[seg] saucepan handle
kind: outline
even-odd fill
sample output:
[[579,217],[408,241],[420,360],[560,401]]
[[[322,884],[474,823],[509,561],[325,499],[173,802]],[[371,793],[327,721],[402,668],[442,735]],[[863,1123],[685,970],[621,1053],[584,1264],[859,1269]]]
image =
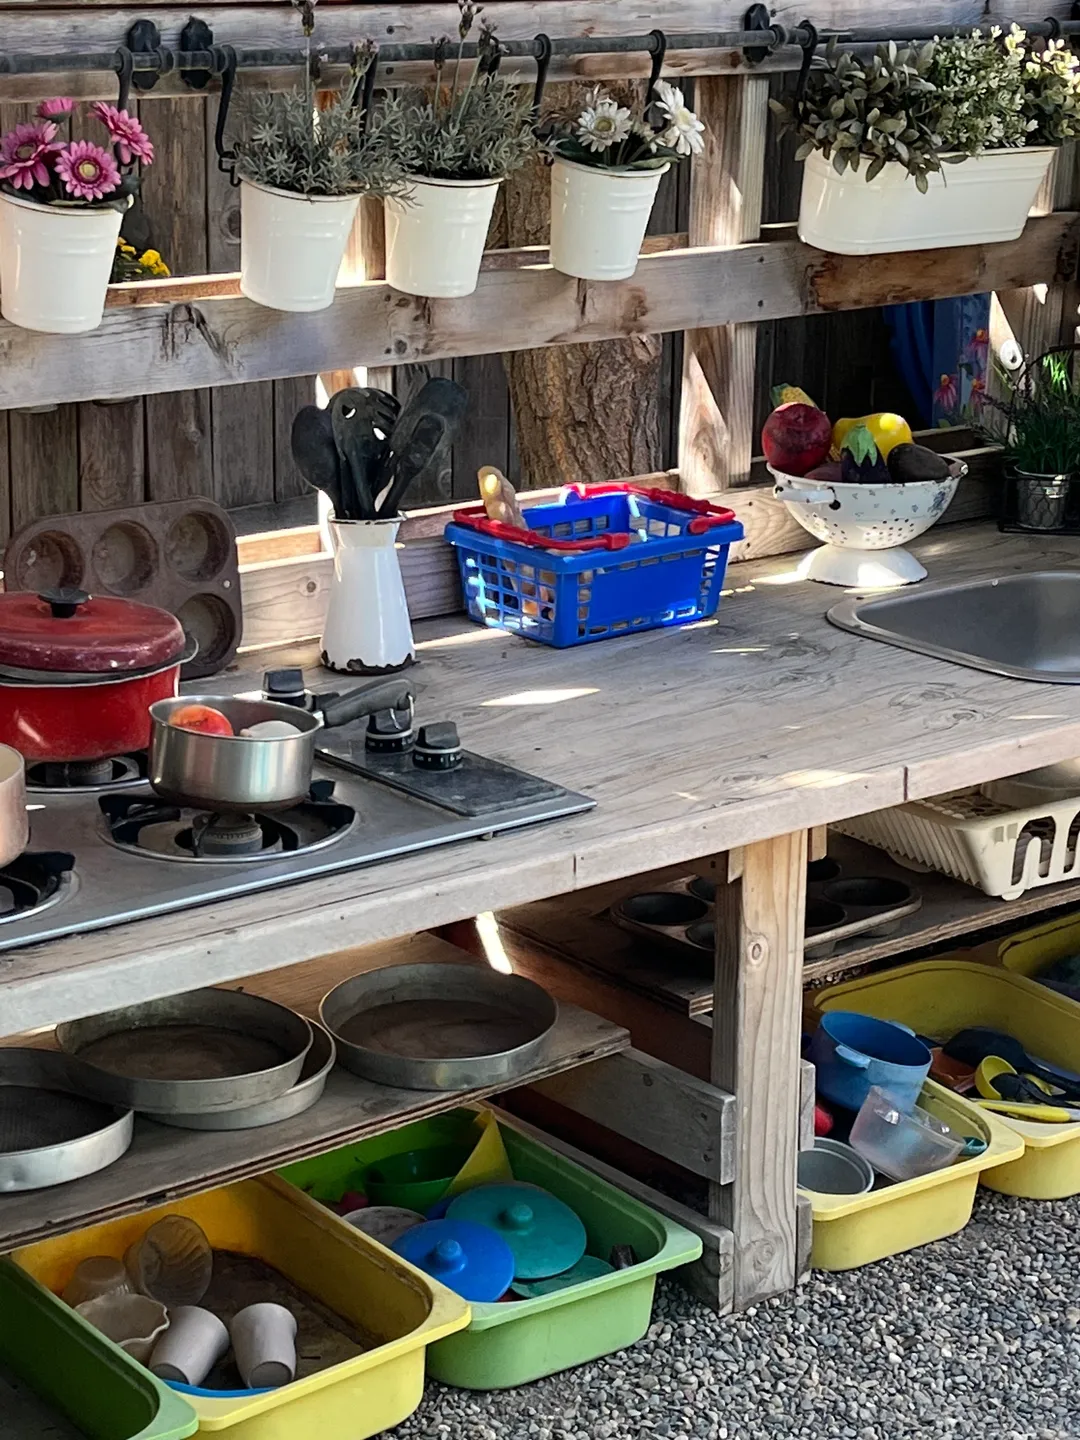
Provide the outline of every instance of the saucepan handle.
[[411,709],[413,702],[413,692],[408,683],[400,679],[391,679],[358,688],[322,703],[316,698],[315,707],[320,714],[325,727],[329,728],[341,726],[367,715],[384,710],[402,710]]

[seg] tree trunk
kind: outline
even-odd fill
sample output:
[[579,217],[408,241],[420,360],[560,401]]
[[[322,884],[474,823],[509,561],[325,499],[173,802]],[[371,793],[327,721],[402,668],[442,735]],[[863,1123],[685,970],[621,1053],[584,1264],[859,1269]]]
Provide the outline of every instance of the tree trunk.
[[[662,338],[657,335],[643,335],[621,340],[522,351],[504,356],[521,460],[521,475],[514,480],[519,487],[538,488],[603,481],[656,471],[662,466],[659,408]],[[513,246],[547,244],[549,231],[549,167],[536,160],[505,182],[499,244]],[[548,87],[547,98],[560,106],[572,103],[589,87],[577,84]],[[576,281],[582,290],[591,282]]]

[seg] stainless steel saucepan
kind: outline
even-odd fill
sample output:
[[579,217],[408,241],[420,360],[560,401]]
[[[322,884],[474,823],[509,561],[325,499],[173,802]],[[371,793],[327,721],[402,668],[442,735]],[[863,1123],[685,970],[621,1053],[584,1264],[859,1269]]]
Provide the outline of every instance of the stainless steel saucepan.
[[[152,722],[149,779],[154,792],[173,803],[217,811],[251,811],[287,808],[307,797],[311,784],[317,733],[324,728],[341,726],[377,711],[410,708],[413,696],[408,683],[394,679],[360,688],[321,703],[317,696],[313,712],[273,700],[187,695],[157,702],[150,707]],[[237,734],[225,736],[184,729],[168,722],[176,710],[193,705],[206,705],[224,714]],[[240,736],[239,731],[270,720],[287,722],[297,733],[257,738]]]
[[0,868],[8,864],[25,850],[29,842],[29,829],[25,785],[25,768],[23,756],[13,748],[0,744]]

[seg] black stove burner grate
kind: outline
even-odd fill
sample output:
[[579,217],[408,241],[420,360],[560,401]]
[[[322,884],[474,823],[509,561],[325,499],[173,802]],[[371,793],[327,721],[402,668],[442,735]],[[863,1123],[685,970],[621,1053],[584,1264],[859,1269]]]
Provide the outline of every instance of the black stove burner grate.
[[25,916],[42,907],[57,897],[66,878],[74,867],[75,856],[67,852],[26,852],[0,870],[0,923]]
[[310,798],[287,810],[270,813],[208,812],[185,809],[146,796],[129,794],[100,796],[99,803],[111,839],[120,847],[145,855],[191,862],[252,861],[301,852],[343,837],[356,819],[355,809],[330,799],[333,787],[324,782],[312,787]]
[[36,792],[55,793],[83,793],[129,786],[146,777],[147,765],[145,752],[114,757],[96,761],[40,761],[28,766],[26,775],[27,787]]

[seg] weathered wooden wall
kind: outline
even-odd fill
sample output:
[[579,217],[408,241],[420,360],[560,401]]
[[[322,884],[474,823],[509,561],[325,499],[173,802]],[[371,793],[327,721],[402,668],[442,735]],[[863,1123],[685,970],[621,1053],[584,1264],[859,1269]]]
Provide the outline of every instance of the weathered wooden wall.
[[[303,523],[314,516],[314,502],[291,460],[288,439],[293,413],[317,394],[314,376],[140,397],[119,403],[80,403],[39,414],[0,411],[0,545],[9,532],[42,513],[92,509],[203,493],[236,512],[242,530]],[[141,114],[158,150],[158,162],[146,175],[142,200],[154,243],[176,275],[235,271],[239,264],[239,195],[217,168],[212,137],[217,100],[185,95],[142,99]],[[879,311],[844,315],[766,322],[758,329],[758,410],[765,410],[770,384],[786,379],[818,387],[819,402],[842,411],[870,409],[871,378],[892,373]],[[418,506],[472,498],[478,465],[494,462],[527,486],[530,478],[519,461],[505,376],[500,356],[488,355],[402,367],[396,373],[397,389],[404,396],[430,374],[448,374],[467,387],[472,399],[469,423],[448,464],[412,500]],[[665,336],[660,405],[664,465],[676,464],[682,336]],[[664,179],[649,229],[654,235],[682,232],[687,222],[689,170],[679,166]],[[800,171],[787,153],[777,166],[770,151],[765,194],[765,222],[794,219]],[[31,114],[29,107],[0,104],[2,129]]]

